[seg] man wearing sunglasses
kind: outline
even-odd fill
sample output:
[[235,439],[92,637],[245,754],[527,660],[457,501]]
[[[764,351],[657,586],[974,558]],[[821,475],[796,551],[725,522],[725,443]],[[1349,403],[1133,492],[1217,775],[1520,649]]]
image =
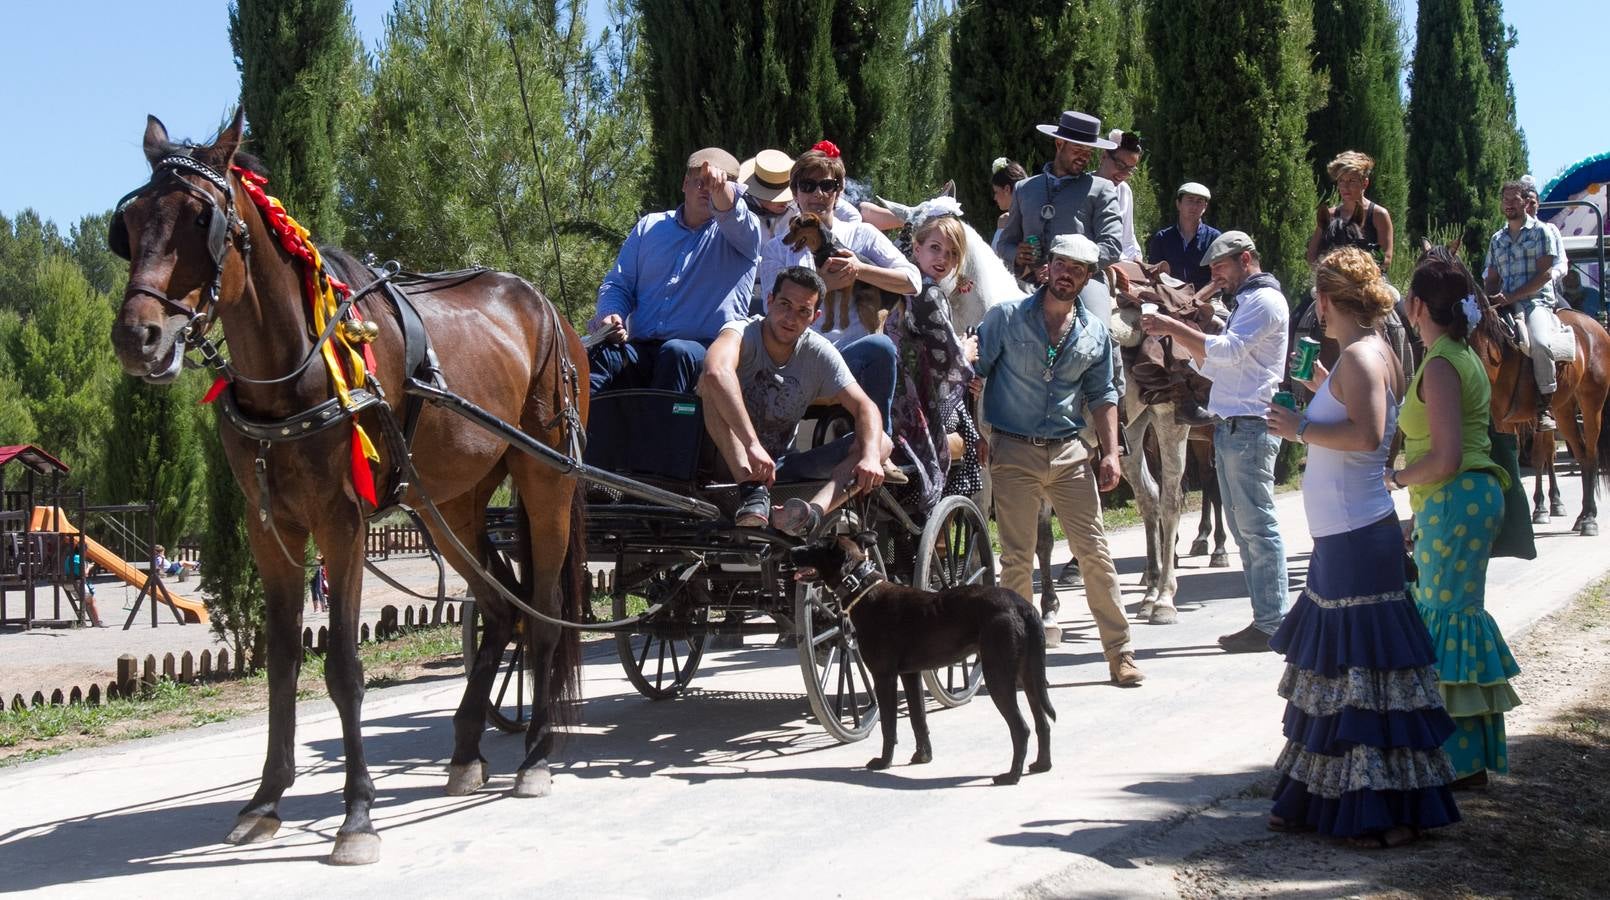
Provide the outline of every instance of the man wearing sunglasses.
[[1143,257],[1134,226],[1134,194],[1128,181],[1137,169],[1143,156],[1143,151],[1137,133],[1113,129],[1108,136],[1108,140],[1117,144],[1117,148],[1104,151],[1097,172],[1098,177],[1106,178],[1113,183],[1117,192],[1122,230],[1120,259],[1139,260]]
[[650,388],[685,393],[693,391],[708,347],[725,323],[744,317],[749,311],[761,241],[760,222],[747,205],[738,201],[739,161],[721,148],[705,148],[689,156],[683,185],[684,203],[675,210],[650,214],[641,219],[628,236],[598,292],[597,311],[588,330],[610,336],[591,353],[591,387],[594,394],[611,389]]
[[[831,223],[833,237],[849,252],[828,259],[819,273],[829,292],[841,290],[859,281],[899,295],[917,294],[922,283],[917,269],[882,232],[866,222],[845,222],[834,215],[843,190],[846,169],[836,146],[825,140],[797,158],[790,176],[794,200],[801,213],[812,213]],[[837,348],[862,388],[876,403],[887,427],[892,401],[897,357],[893,343],[883,334],[870,334],[855,315],[848,322],[822,334]],[[773,285],[779,273],[790,266],[817,267],[810,249],[793,250],[780,235],[764,245],[761,252],[760,284]],[[820,320],[812,326],[820,331]]]

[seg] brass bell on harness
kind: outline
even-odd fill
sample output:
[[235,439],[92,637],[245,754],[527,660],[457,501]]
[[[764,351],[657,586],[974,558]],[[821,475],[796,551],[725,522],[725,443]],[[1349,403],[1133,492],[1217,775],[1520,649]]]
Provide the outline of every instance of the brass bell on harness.
[[377,322],[348,320],[342,324],[342,333],[346,341],[351,344],[364,344],[371,343],[377,339],[379,334],[379,327]]

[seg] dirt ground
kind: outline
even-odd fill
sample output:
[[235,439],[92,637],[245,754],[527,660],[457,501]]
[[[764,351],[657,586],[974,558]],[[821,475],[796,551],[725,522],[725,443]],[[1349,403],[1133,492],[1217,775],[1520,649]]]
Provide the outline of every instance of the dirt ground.
[[[1178,895],[1185,898],[1255,897],[1464,898],[1585,898],[1610,896],[1610,665],[1610,582],[1602,582],[1511,644],[1523,672],[1513,683],[1524,704],[1507,717],[1510,775],[1495,778],[1488,788],[1457,794],[1463,822],[1431,833],[1418,843],[1389,850],[1365,850],[1319,837],[1266,834],[1255,839],[1216,841],[1188,857],[1173,875]],[[1250,816],[1266,810],[1270,780],[1260,796],[1245,796],[1231,804]]]

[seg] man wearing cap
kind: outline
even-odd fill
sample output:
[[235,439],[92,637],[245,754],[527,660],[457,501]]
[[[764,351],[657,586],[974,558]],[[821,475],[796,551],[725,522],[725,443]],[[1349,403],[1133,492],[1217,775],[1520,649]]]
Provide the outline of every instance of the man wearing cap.
[[1142,254],[1134,227],[1134,196],[1129,180],[1138,167],[1144,152],[1137,133],[1114,129],[1108,133],[1108,140],[1116,144],[1115,149],[1104,150],[1096,173],[1099,177],[1106,178],[1114,184],[1118,199],[1119,213],[1122,225],[1120,259],[1141,260]]
[[1203,221],[1211,196],[1208,188],[1198,182],[1186,182],[1180,186],[1176,193],[1177,220],[1175,224],[1159,230],[1148,239],[1146,258],[1152,264],[1167,262],[1171,274],[1201,290],[1212,282],[1211,272],[1203,258],[1208,248],[1221,234],[1220,230]]
[[1055,156],[1042,172],[1021,182],[1016,187],[998,245],[998,253],[1009,268],[1031,284],[1041,283],[1045,276],[1045,254],[1058,235],[1079,233],[1095,243],[1099,252],[1098,264],[1086,286],[1085,307],[1105,323],[1111,313],[1111,301],[1105,283],[1104,269],[1121,258],[1123,229],[1117,190],[1110,180],[1085,171],[1095,149],[1114,150],[1119,145],[1101,136],[1100,121],[1096,117],[1072,110],[1063,112],[1057,125],[1039,124],[1037,129],[1055,140]]
[[[1032,594],[1032,569],[1041,503],[1048,501],[1062,524],[1074,556],[1080,561],[1088,603],[1098,627],[1112,682],[1121,686],[1136,686],[1143,678],[1130,649],[1129,623],[1120,605],[1121,595],[1102,520],[1099,494],[1119,484],[1117,392],[1113,385],[1114,355],[1107,323],[1082,305],[1080,296],[1100,262],[1101,250],[1081,234],[1062,234],[1052,243],[1047,282],[1027,298],[997,304],[989,310],[979,328],[979,356],[974,368],[983,382],[982,415],[991,428],[989,460],[1002,553],[1002,585],[1026,597]],[[1091,411],[1099,446],[1096,458],[1080,438],[1082,406]],[[1060,640],[1060,628],[1053,619],[1046,622],[1048,640]]]
[[731,154],[718,148],[707,148],[690,155],[683,184],[684,203],[675,210],[650,214],[639,220],[620,250],[615,264],[600,286],[595,317],[589,324],[591,332],[611,331],[611,339],[591,355],[591,386],[594,394],[614,388],[652,388],[685,393],[695,388],[706,349],[725,323],[747,316],[755,286],[755,272],[761,244],[760,222],[746,205],[738,202],[737,179],[739,164]]
[[1212,381],[1208,410],[1219,420],[1215,430],[1215,460],[1228,523],[1237,542],[1253,608],[1253,623],[1240,631],[1218,638],[1226,652],[1268,652],[1268,638],[1278,629],[1289,605],[1286,560],[1274,508],[1274,462],[1281,441],[1268,431],[1268,408],[1285,372],[1290,308],[1275,277],[1262,271],[1255,244],[1245,232],[1231,230],[1220,235],[1204,254],[1216,286],[1234,293],[1236,305],[1221,335],[1208,335],[1179,320],[1155,315],[1143,315],[1140,327],[1149,334],[1173,337],[1176,346],[1189,354],[1200,373]]

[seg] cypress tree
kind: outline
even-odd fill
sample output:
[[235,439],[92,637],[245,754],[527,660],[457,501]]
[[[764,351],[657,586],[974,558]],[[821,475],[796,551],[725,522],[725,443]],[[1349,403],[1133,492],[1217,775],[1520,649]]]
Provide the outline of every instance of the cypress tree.
[[207,468],[215,476],[206,479],[205,501],[207,514],[200,547],[202,563],[201,588],[210,616],[213,633],[230,644],[238,658],[244,653],[254,669],[264,662],[265,631],[265,596],[261,579],[248,543],[245,520],[248,513],[244,496],[231,472],[218,432],[215,428],[204,429],[201,436]]
[[[1325,167],[1341,151],[1356,150],[1369,154],[1376,162],[1370,194],[1397,219],[1406,218],[1408,189],[1405,164],[1407,143],[1403,126],[1404,110],[1401,85],[1403,62],[1399,39],[1399,20],[1392,4],[1384,0],[1314,0],[1314,66],[1329,73],[1325,105],[1309,116],[1308,127],[1314,176],[1323,197],[1335,192]],[[1409,254],[1399,251],[1395,257],[1406,258]]]
[[[1163,191],[1190,179],[1207,184],[1213,192],[1212,223],[1222,229],[1242,229],[1251,234],[1260,248],[1264,268],[1275,273],[1293,297],[1307,282],[1305,247],[1311,233],[1316,196],[1306,137],[1308,116],[1322,101],[1323,81],[1311,70],[1312,12],[1309,0],[1152,0],[1147,5],[1146,29],[1159,87],[1150,140],[1168,151],[1152,156],[1153,174]],[[1210,71],[1204,70],[1203,60],[1216,61]]]
[[[875,186],[904,184],[912,163],[907,149],[911,95],[908,80],[911,67],[906,39],[912,30],[918,5],[910,0],[863,0],[863,2],[833,2],[832,50],[838,79],[844,86],[847,103],[838,111],[847,114],[845,121],[825,120],[822,137],[838,143],[852,169],[850,176],[869,180]],[[761,148],[743,148],[744,156]]]
[[241,94],[250,128],[252,148],[274,174],[272,192],[284,203],[288,211],[322,243],[338,243],[343,233],[338,205],[337,168],[352,130],[350,107],[356,95],[358,43],[346,0],[232,0],[229,9],[229,33],[236,64],[241,74]]
[[[111,392],[111,418],[105,465],[106,497],[112,503],[156,502],[158,540],[172,547],[195,528],[204,490],[202,449],[194,413],[202,380],[186,378],[173,385],[149,385],[135,378],[118,378]],[[221,477],[231,479],[226,469]]]
[[1507,162],[1505,147],[1496,145],[1491,123],[1493,85],[1482,51],[1480,32],[1471,0],[1420,0],[1410,81],[1407,170],[1409,185],[1407,232],[1416,239],[1450,228],[1460,235],[1467,253],[1481,255],[1487,238],[1499,217],[1499,190],[1505,177],[1497,168]]
[[991,160],[1002,155],[1021,161],[1032,174],[1053,155],[1052,141],[1034,128],[1039,123],[1055,122],[1062,111],[1074,107],[1124,128],[1129,111],[1122,110],[1117,91],[1119,0],[963,0],[958,4],[956,29],[952,47],[952,126],[944,168],[957,181],[957,193],[972,223],[982,234],[992,233],[996,214],[989,187]]
[[1493,148],[1489,154],[1490,169],[1500,183],[1529,171],[1529,156],[1524,135],[1518,125],[1514,89],[1508,63],[1508,52],[1518,41],[1515,29],[1503,23],[1502,0],[1473,0],[1483,59],[1487,66],[1492,91],[1487,109],[1489,127],[1493,136]]

